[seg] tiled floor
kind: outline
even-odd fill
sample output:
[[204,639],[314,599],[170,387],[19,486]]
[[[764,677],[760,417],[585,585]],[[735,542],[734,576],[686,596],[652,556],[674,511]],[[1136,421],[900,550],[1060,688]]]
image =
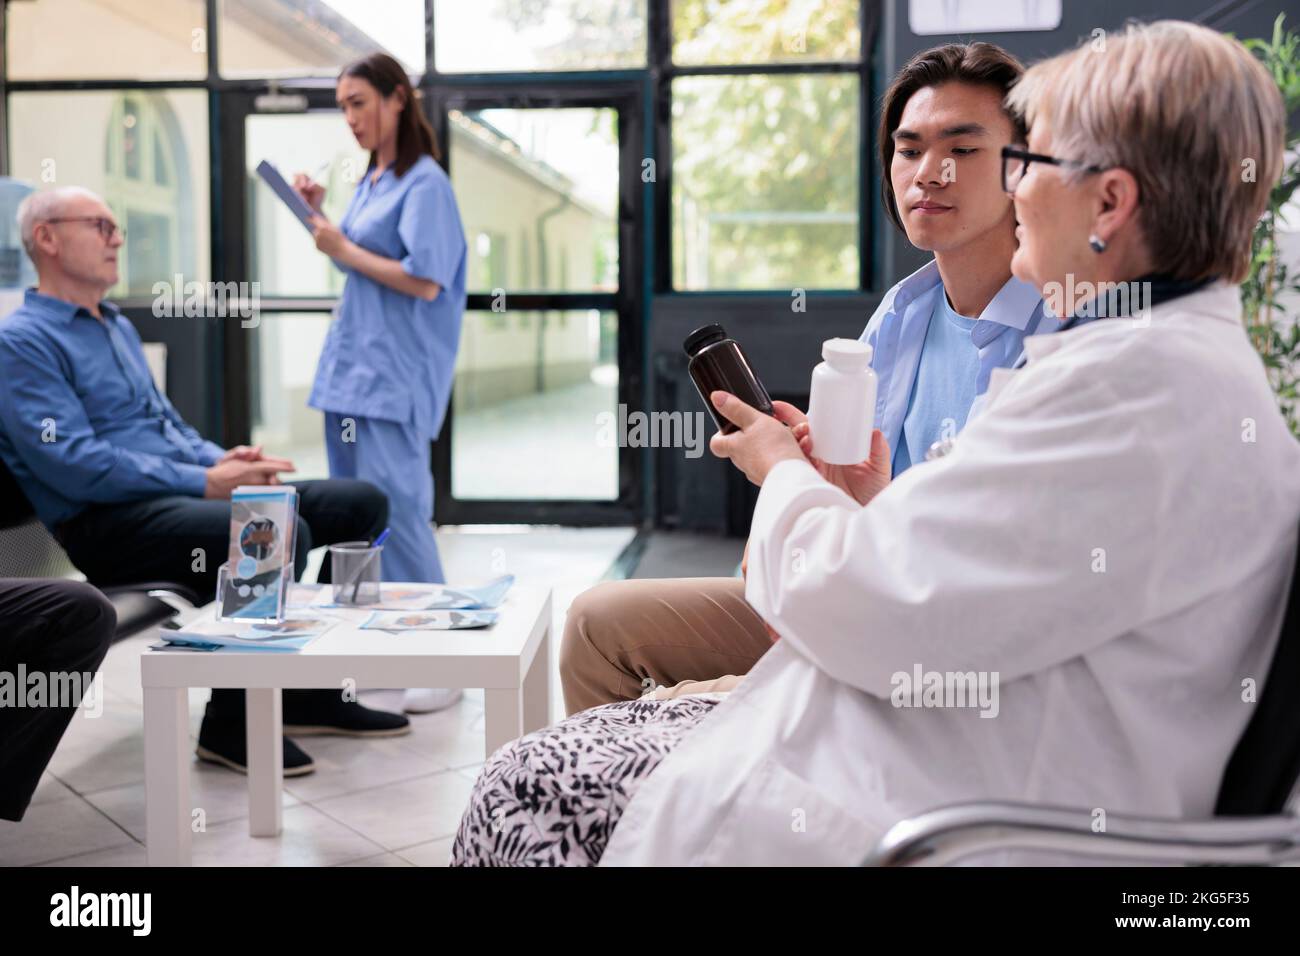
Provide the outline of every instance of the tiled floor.
[[[371,741],[312,737],[299,741],[318,763],[315,774],[286,780],[282,835],[275,839],[248,836],[246,777],[196,761],[191,772],[192,800],[203,813],[203,828],[193,835],[195,865],[437,866],[446,864],[455,830],[483,757],[483,693],[472,689],[458,705],[442,713],[412,716],[411,735]],[[97,719],[78,712],[54,757],[31,806],[21,824],[0,821],[0,865],[135,866],[144,865],[144,773],[139,655],[155,637],[144,634],[113,646],[103,666],[105,702]],[[439,529],[439,542],[449,579],[472,584],[506,572],[554,586],[556,638],[568,606],[577,594],[600,578],[632,536],[632,529],[531,528],[518,530]],[[398,692],[370,691],[361,696],[370,706],[397,707]],[[196,735],[208,691],[190,691],[192,730]],[[556,659],[557,641],[552,642],[554,716],[561,716]]]

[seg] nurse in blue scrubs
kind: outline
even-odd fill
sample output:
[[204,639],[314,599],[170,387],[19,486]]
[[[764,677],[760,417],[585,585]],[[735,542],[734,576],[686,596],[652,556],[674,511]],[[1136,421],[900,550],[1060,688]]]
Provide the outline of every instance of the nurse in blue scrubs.
[[[432,530],[433,494],[430,445],[439,433],[449,401],[466,297],[466,245],[458,207],[446,174],[438,164],[435,134],[422,113],[404,68],[389,55],[376,53],[345,67],[338,80],[335,97],[359,145],[370,152],[370,162],[341,221],[336,225],[320,217],[313,220],[316,246],[347,274],[341,301],[321,355],[309,404],[325,413],[325,437],[331,476],[371,481],[389,495],[391,531],[381,556],[384,580],[432,582],[445,581]],[[293,185],[313,208],[319,210],[325,189],[300,174]]]

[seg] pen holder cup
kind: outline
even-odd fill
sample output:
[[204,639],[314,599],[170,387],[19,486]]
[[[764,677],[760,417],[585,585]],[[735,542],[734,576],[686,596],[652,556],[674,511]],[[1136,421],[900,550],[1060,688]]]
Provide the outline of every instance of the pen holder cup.
[[329,550],[332,566],[333,598],[335,604],[348,606],[378,604],[380,597],[381,556],[383,548],[366,541],[355,541],[330,545]]

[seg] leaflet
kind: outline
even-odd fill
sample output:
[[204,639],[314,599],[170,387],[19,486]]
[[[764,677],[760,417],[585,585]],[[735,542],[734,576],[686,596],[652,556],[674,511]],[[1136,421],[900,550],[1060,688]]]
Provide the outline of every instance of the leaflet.
[[445,630],[483,628],[494,624],[498,617],[498,611],[476,610],[381,611],[374,612],[359,628],[369,630],[383,630],[396,632],[418,630]]

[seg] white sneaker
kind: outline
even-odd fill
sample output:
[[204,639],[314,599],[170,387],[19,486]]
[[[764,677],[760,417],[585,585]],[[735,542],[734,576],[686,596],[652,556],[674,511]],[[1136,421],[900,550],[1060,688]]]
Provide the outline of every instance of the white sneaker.
[[439,711],[450,707],[459,701],[463,695],[463,690],[459,688],[413,688],[405,690],[402,708],[406,713],[429,713]]

